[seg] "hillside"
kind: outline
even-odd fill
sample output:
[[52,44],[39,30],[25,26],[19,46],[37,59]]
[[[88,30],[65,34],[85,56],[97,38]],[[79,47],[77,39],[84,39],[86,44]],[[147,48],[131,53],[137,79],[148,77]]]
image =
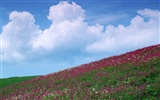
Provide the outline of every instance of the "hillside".
[[64,70],[59,72],[37,77],[30,80],[19,83],[0,89],[0,94],[1,100],[58,100],[141,100],[145,99],[150,100],[155,100],[160,99],[160,84],[159,86],[160,80],[160,44],[147,47],[123,54],[118,56],[114,56],[97,61],[86,64],[81,65],[76,67]]

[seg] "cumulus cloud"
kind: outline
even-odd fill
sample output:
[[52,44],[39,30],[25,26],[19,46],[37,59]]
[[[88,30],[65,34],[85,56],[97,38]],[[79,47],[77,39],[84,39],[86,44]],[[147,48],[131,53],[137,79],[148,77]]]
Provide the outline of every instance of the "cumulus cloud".
[[10,21],[4,26],[3,27],[3,31],[1,35],[2,39],[1,45],[3,52],[2,51],[3,60],[6,61],[12,62],[13,61],[18,61],[24,59],[25,59],[26,53],[31,51],[30,50],[30,49],[32,46],[31,42],[33,39],[35,37],[41,33],[41,31],[38,26],[34,24],[35,22],[33,15],[28,12],[20,12],[14,11],[10,13],[9,18]]
[[[50,27],[42,31],[40,30],[38,25],[35,25],[35,20],[32,14],[28,12],[20,12],[14,11],[9,15],[10,22],[3,27],[3,31],[1,35],[2,37],[3,45],[1,44],[3,51],[2,56],[3,54],[3,60],[10,61],[15,60],[19,61],[24,59],[36,52],[44,51],[44,53],[50,53],[55,54],[61,51],[70,50],[76,52],[80,52],[80,54],[105,53],[116,52],[124,48],[133,48],[150,45],[155,44],[159,42],[159,11],[157,10],[146,9],[137,11],[138,15],[133,18],[130,22],[129,26],[118,25],[117,27],[113,25],[109,25],[105,26],[98,24],[93,25],[89,25],[85,20],[85,10],[75,3],[70,3],[62,1],[59,4],[51,6],[47,18],[53,22]],[[72,57],[76,56],[71,54]]]
[[52,21],[52,23],[49,28],[44,30],[43,33],[44,34],[39,35],[33,42],[33,48],[35,49],[39,49],[39,48],[50,51],[61,48],[65,49],[83,48],[86,44],[88,40],[89,39],[86,39],[88,36],[87,28],[88,26],[86,22],[84,22],[84,18],[85,16],[84,12],[85,12],[80,6],[73,2],[71,4],[67,3],[69,2],[63,1],[58,4],[50,7],[48,19]]
[[[160,36],[159,35],[159,14],[160,12],[158,10],[144,9],[145,10],[141,10],[137,11],[139,15],[138,15],[132,19],[130,25],[126,27],[122,25],[120,25],[116,27],[112,25],[107,25],[104,33],[98,40],[91,44],[86,46],[86,50],[89,52],[95,53],[96,52],[115,52],[119,50],[119,49],[128,48],[134,48],[138,47],[151,45],[159,43]],[[148,20],[144,21],[147,16]]]
[[78,5],[74,2],[72,2],[72,4],[67,3],[69,2],[63,1],[59,3],[59,4],[51,6],[49,11],[49,15],[47,16],[49,20],[50,20],[54,23],[62,22],[63,21],[67,20],[71,21],[81,18],[83,18],[85,14],[84,13],[85,11],[81,8],[82,7]]
[[41,48],[46,50],[50,50],[48,51],[64,46],[69,47],[73,45],[75,46],[75,43],[80,43],[79,45],[80,47],[81,42],[85,41],[84,37],[85,35],[85,31],[83,30],[87,27],[85,21],[84,23],[82,19],[78,19],[76,20],[71,22],[67,20],[55,25],[56,24],[52,24],[49,28],[44,30],[43,32],[44,33],[38,36],[40,37],[37,37],[33,43],[33,45],[34,49],[38,49]]

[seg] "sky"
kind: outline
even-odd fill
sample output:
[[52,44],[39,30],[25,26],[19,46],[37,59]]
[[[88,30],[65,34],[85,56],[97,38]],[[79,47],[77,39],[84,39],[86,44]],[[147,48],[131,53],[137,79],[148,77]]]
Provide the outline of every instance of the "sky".
[[65,1],[57,0],[31,0],[33,1],[25,0],[1,0],[0,11],[0,21],[1,25],[0,32],[0,55],[1,59],[0,66],[0,78],[3,78],[21,76],[45,75],[76,66],[105,58],[111,56],[118,55],[141,48],[152,45],[160,44],[160,8],[160,4],[159,0],[69,0]]

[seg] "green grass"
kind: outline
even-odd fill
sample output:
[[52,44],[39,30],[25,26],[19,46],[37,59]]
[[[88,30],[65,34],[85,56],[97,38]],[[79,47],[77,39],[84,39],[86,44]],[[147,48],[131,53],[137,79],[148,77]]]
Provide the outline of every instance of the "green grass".
[[[52,99],[56,99],[56,97],[66,100],[70,100],[70,95],[72,92],[68,90],[70,90],[74,88],[77,92],[78,93],[74,93],[75,100],[79,100],[78,98],[82,99],[86,96],[87,98],[87,92],[84,90],[88,89],[89,93],[88,92],[89,97],[88,100],[109,100],[114,98],[116,100],[158,100],[158,99],[160,95],[160,85],[159,87],[160,79],[160,59],[155,59],[151,61],[138,66],[131,65],[129,66],[124,66],[126,65],[120,66],[114,66],[106,67],[102,69],[94,70],[91,72],[85,74],[80,77],[70,81],[69,78],[67,83],[67,80],[62,81],[59,85],[64,84],[71,84],[71,86],[67,88],[61,86],[61,88],[57,87],[55,87],[52,91],[51,89],[52,92],[57,90],[66,91],[67,91],[67,93],[63,95],[56,95],[56,93],[53,95],[49,95],[44,98],[44,100]],[[108,89],[108,93],[103,93],[103,89]],[[79,96],[79,94],[83,95],[84,96]],[[99,98],[102,97],[101,99]]]
[[[62,71],[52,74],[50,74],[36,78],[30,77],[34,79],[13,85],[14,82],[9,82],[9,78],[5,83],[4,79],[2,82],[3,87],[5,88],[0,89],[0,94],[1,100],[7,100],[5,99],[14,100],[52,100],[160,100],[160,84],[159,86],[160,80],[160,46],[157,46],[157,48],[151,49],[152,48],[146,49],[142,49],[140,53],[136,51],[132,53],[126,54],[130,56],[119,56],[118,56],[122,63],[118,64],[114,64],[106,65],[102,63],[114,61],[113,58],[109,58],[105,60],[101,60],[99,65],[98,62],[87,64],[90,66],[82,66],[67,70]],[[140,57],[144,58],[147,57],[151,59],[143,60],[139,59]],[[134,62],[126,61],[130,57],[131,57]],[[12,86],[4,87],[6,84],[10,84]],[[118,62],[117,58],[114,63]],[[155,51],[149,54],[151,51]],[[17,80],[14,81],[17,83]],[[20,80],[23,81],[25,80]]]
[[28,80],[32,79],[33,78],[38,77],[36,76],[25,76],[23,77],[14,77],[8,78],[0,79],[0,88],[3,88],[11,85],[14,84]]

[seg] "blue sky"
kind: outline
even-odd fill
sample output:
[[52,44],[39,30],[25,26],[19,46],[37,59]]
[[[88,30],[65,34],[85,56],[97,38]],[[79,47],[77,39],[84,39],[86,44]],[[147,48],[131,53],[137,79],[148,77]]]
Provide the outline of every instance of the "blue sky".
[[159,24],[160,4],[159,0],[113,0],[70,0],[66,1],[56,0],[34,0],[30,1],[24,0],[1,0],[0,13],[1,25],[0,34],[1,45],[1,69],[0,73],[2,78],[18,76],[44,75],[68,68],[69,68],[100,59],[114,55],[117,55],[140,48],[160,43],[160,38],[159,31],[160,27]]

